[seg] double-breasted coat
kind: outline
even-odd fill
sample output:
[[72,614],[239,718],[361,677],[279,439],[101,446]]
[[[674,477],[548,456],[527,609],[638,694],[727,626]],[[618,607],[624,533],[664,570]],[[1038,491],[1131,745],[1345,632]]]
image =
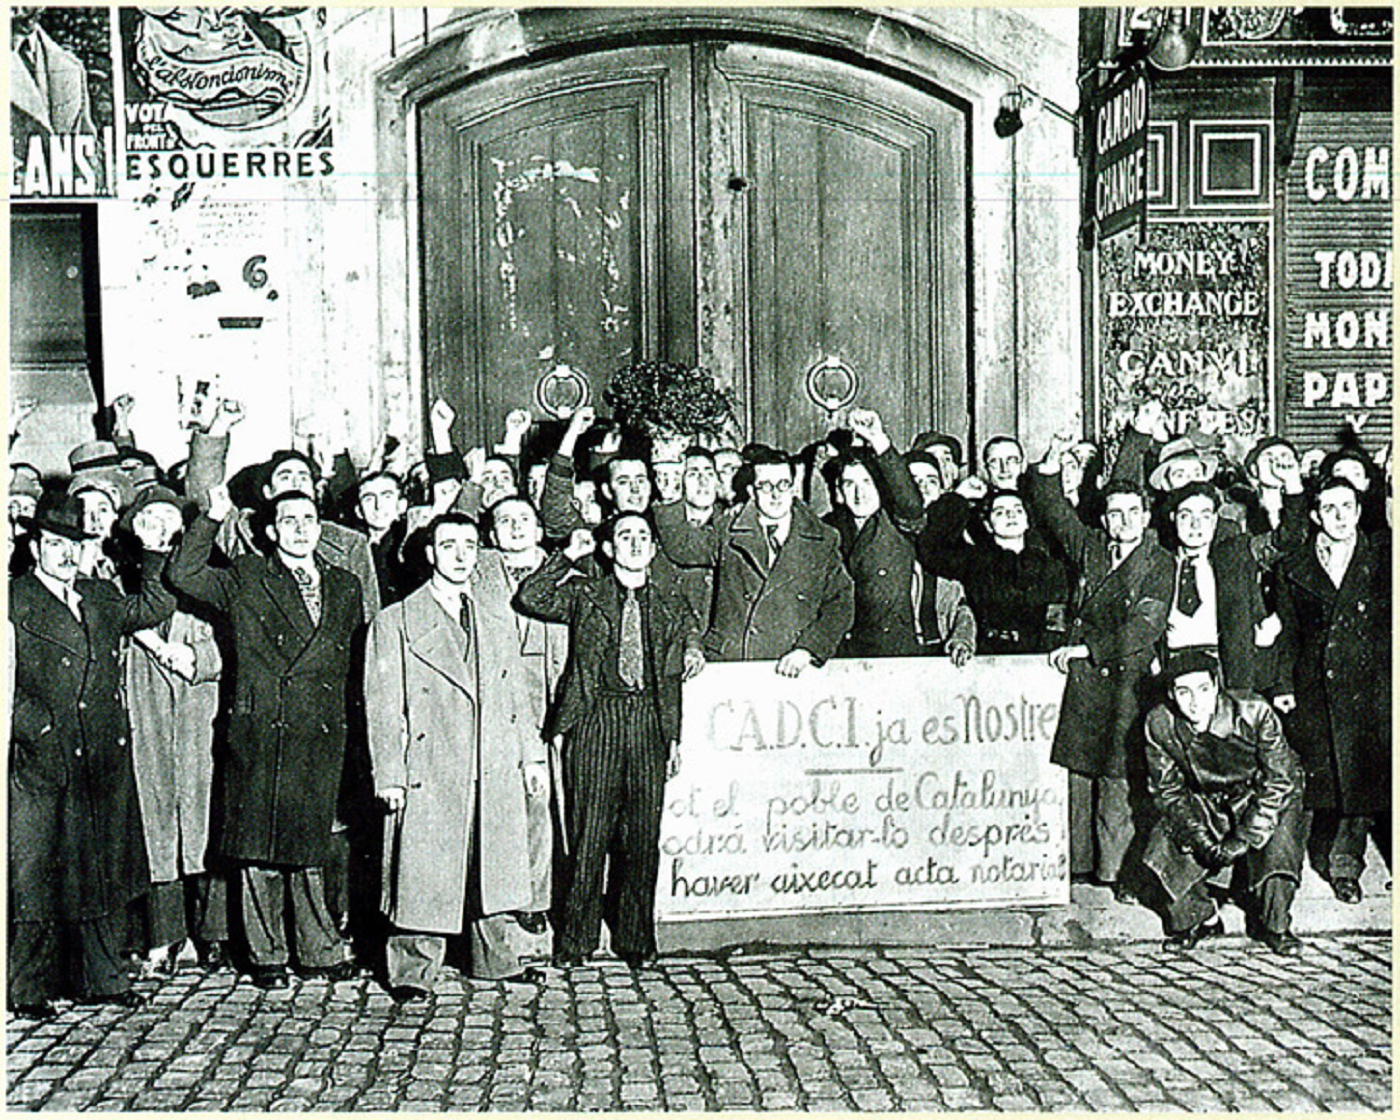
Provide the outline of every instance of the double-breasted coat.
[[404,808],[386,825],[382,908],[398,928],[445,935],[462,932],[470,868],[480,871],[472,909],[487,915],[531,908],[532,896],[523,765],[548,761],[547,748],[523,695],[528,685],[520,655],[521,637],[510,603],[510,591],[500,564],[487,562],[472,573],[469,590],[473,623],[470,641],[458,620],[449,616],[428,583],[381,613],[371,625],[366,652],[365,689],[371,763],[376,791],[397,786],[405,791]]
[[789,533],[771,568],[767,560],[768,547],[755,502],[750,501],[715,518],[705,526],[678,526],[673,533],[660,526],[662,551],[680,567],[710,567],[715,573],[714,613],[703,643],[707,657],[719,661],[779,659],[796,648],[807,649],[818,665],[834,655],[854,620],[854,586],[841,558],[838,534],[798,501],[793,502]]
[[1059,475],[1030,471],[1028,481],[1031,499],[1046,527],[1072,561],[1077,576],[1071,599],[1071,620],[1064,644],[1087,646],[1090,656],[1069,661],[1069,671],[1050,761],[1090,777],[1124,777],[1128,769],[1130,737],[1140,731],[1152,658],[1164,630],[1172,590],[1173,560],[1154,540],[1146,536],[1114,569],[1108,533],[1086,527],[1063,496]]
[[1280,638],[1280,692],[1293,692],[1297,706],[1284,720],[1289,739],[1301,755],[1308,774],[1308,806],[1336,810],[1345,815],[1369,815],[1388,809],[1391,803],[1391,608],[1389,544],[1360,534],[1340,587],[1334,586],[1320,565],[1313,542],[1284,558],[1278,569],[1279,610],[1284,629]]
[[85,920],[115,913],[148,890],[150,878],[133,767],[130,730],[121,690],[121,638],[162,621],[174,609],[174,599],[160,585],[164,556],[147,552],[144,557],[141,595],[125,596],[108,581],[77,579],[81,621],[31,572],[10,584],[9,613],[14,636],[9,779],[9,896],[11,921]]
[[127,652],[125,671],[135,771],[140,796],[152,882],[172,882],[181,876],[203,872],[209,843],[215,721],[219,707],[222,658],[210,623],[179,609],[168,622],[158,628],[165,641],[188,645],[195,653],[195,680],[187,681],[160,665],[151,653],[136,640]]
[[316,557],[321,583],[321,620],[314,625],[291,571],[281,561],[258,554],[237,555],[226,569],[209,565],[217,525],[204,515],[190,525],[170,565],[170,580],[178,590],[229,615],[236,663],[224,805],[222,849],[226,856],[248,862],[301,867],[323,865],[332,857],[331,833],[346,750],[347,700],[353,636],[361,620],[361,589],[355,576]]

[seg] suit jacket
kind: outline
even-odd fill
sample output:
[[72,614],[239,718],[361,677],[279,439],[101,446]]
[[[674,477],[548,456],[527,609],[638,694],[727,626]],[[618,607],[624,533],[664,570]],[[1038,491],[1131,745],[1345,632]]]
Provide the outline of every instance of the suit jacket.
[[771,569],[767,560],[767,545],[754,502],[749,501],[698,527],[686,525],[662,538],[662,548],[679,567],[705,567],[715,572],[715,602],[712,620],[704,641],[706,656],[719,661],[779,659],[796,648],[808,649],[817,665],[834,656],[854,617],[854,585],[842,561],[837,532],[817,519],[800,501],[793,502],[790,532]]
[[1273,874],[1299,875],[1306,831],[1301,810],[1304,776],[1298,757],[1285,739],[1278,715],[1266,701],[1254,694],[1223,690],[1205,733],[1198,734],[1184,718],[1165,703],[1149,712],[1146,722],[1148,788],[1160,815],[1149,838],[1143,861],[1157,873],[1168,893],[1177,898],[1210,873],[1192,854],[1203,842],[1219,842],[1233,833],[1248,841],[1249,855],[1246,865],[1251,887]]
[[39,26],[33,33],[35,73],[31,73],[14,46],[10,52],[10,95],[12,108],[25,114],[32,123],[29,128],[48,134],[93,134],[95,130],[91,115],[86,71],[78,57],[55,41]]
[[1368,815],[1390,808],[1391,738],[1391,604],[1389,540],[1360,535],[1340,587],[1335,587],[1320,565],[1312,542],[1283,560],[1278,569],[1279,609],[1284,629],[1279,641],[1280,690],[1294,693],[1297,707],[1284,719],[1291,743],[1299,750],[1308,774],[1310,807],[1336,809],[1348,815]]
[[277,559],[249,553],[235,557],[230,568],[213,568],[209,562],[217,525],[202,515],[189,527],[170,565],[170,580],[177,589],[227,615],[232,627],[235,668],[234,706],[229,726],[229,763],[225,788],[224,854],[246,861],[301,866],[324,864],[331,856],[330,838],[346,747],[347,703],[352,638],[361,621],[361,589],[355,576],[315,557],[321,580],[321,621],[314,626],[291,571]]
[[[523,580],[514,597],[514,608],[527,615],[546,622],[566,623],[569,628],[569,658],[547,734],[567,735],[593,711],[604,688],[605,665],[617,663],[623,598],[620,586],[611,574],[587,575],[559,552]],[[670,586],[649,583],[641,599],[646,693],[653,702],[665,746],[679,741],[681,721],[681,687],[686,646],[697,625],[684,599]]]
[[125,596],[110,582],[79,579],[74,586],[81,599],[80,620],[31,572],[10,584],[9,611],[14,637],[9,768],[9,892],[12,920],[76,920],[112,914],[149,889],[150,877],[132,759],[131,737],[122,691],[120,648],[123,636],[160,623],[174,611],[174,598],[160,586],[164,556],[145,554],[141,595]]
[[[367,623],[379,612],[381,605],[378,576],[367,536],[355,530],[323,518],[321,535],[316,549],[317,557],[326,564],[342,569],[354,576],[359,584],[363,622]],[[186,495],[198,502],[201,509],[207,509],[209,489],[225,480],[228,437],[215,438],[197,430],[193,433],[186,478]],[[221,550],[230,558],[247,554],[266,555],[266,544],[256,536],[254,511],[241,509],[221,523],[216,540]]]
[[1064,497],[1058,475],[1032,470],[1028,480],[1031,498],[1046,526],[1073,563],[1078,578],[1071,599],[1071,620],[1065,644],[1088,646],[1089,657],[1072,660],[1051,755],[1051,761],[1088,776],[1125,776],[1130,760],[1130,740],[1139,730],[1154,650],[1164,631],[1172,587],[1172,558],[1154,541],[1145,537],[1115,570],[1112,566],[1111,541],[1106,531],[1086,528]]
[[[1261,575],[1251,539],[1243,533],[1222,534],[1218,530],[1207,555],[1215,579],[1219,658],[1224,688],[1249,691],[1270,687],[1274,673],[1255,644],[1254,628],[1265,616],[1261,585]],[[1169,612],[1176,593],[1177,567],[1173,560],[1173,585],[1168,604]]]

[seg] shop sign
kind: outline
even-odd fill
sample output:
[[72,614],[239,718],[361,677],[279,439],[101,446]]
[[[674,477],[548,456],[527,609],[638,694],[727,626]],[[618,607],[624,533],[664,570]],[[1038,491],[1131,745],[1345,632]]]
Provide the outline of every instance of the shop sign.
[[834,911],[1050,905],[1068,903],[1066,775],[1048,761],[1065,680],[1041,657],[980,657],[959,670],[946,659],[834,660],[795,679],[777,677],[772,663],[712,664],[685,686],[680,772],[666,785],[657,909],[662,919],[685,920]]
[[114,193],[116,153],[111,24],[112,9],[84,7],[26,7],[11,9],[11,48],[9,70],[12,152],[10,197],[19,200],[106,198]]
[[1297,146],[1288,179],[1289,235],[1286,253],[1289,298],[1286,325],[1289,362],[1284,411],[1287,430],[1305,442],[1330,443],[1345,425],[1355,429],[1368,444],[1379,447],[1390,437],[1392,390],[1393,271],[1390,116],[1386,114],[1304,114],[1300,121]]
[[1144,72],[1139,69],[1123,74],[1098,95],[1091,104],[1088,133],[1093,155],[1086,210],[1095,224],[1098,238],[1105,238],[1144,222],[1146,217],[1147,171],[1148,83]]
[[1223,437],[1228,451],[1241,454],[1268,428],[1272,361],[1270,277],[1271,225],[1269,219],[1152,219],[1143,243],[1122,239],[1101,245],[1099,256],[1100,297],[1096,322],[1102,430],[1110,434],[1121,429],[1141,402],[1152,397],[1163,403],[1172,431],[1198,430]]
[[119,22],[125,88],[122,167],[125,180],[152,184],[189,181],[315,178],[332,174],[327,37],[324,9],[197,7],[121,8]]

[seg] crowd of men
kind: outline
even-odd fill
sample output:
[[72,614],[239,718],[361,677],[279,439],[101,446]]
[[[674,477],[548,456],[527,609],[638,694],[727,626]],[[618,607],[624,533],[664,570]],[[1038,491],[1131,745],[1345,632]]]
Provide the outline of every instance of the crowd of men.
[[793,678],[837,657],[1043,655],[1067,680],[1051,760],[1070,771],[1070,874],[1162,912],[1171,945],[1188,950],[1219,929],[1220,891],[1244,900],[1253,933],[1277,953],[1297,953],[1288,915],[1306,852],[1342,902],[1358,902],[1368,836],[1389,862],[1390,466],[1351,441],[1301,454],[1284,438],[1261,439],[1238,466],[1202,435],[1170,436],[1160,404],[1144,402],[1106,460],[1094,444],[1058,437],[1034,465],[1013,436],[994,436],[969,465],[956,438],[930,431],[898,450],[876,412],[853,410],[845,426],[802,451],[649,437],[579,409],[564,423],[511,412],[501,444],[465,452],[453,445],[454,410],[433,404],[426,461],[409,467],[391,439],[367,466],[291,449],[229,475],[229,436],[244,410],[228,399],[192,431],[188,459],[167,471],[138,446],[128,396],[114,403],[106,437],[73,449],[66,479],[12,464],[10,488],[9,1008],[43,1018],[60,998],[136,1005],[133,975],[236,966],[262,988],[286,987],[290,970],[340,979],[374,966],[397,1001],[425,999],[448,958],[473,978],[537,983],[550,960],[567,968],[598,952],[605,923],[613,952],[638,969],[656,957],[654,909],[664,784],[679,765],[682,683],[711,661],[758,660]]

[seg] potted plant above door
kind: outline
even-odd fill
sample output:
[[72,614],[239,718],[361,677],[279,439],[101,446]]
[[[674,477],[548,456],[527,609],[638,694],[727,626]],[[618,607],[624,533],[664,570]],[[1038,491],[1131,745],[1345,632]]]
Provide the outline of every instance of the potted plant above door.
[[663,361],[642,361],[614,372],[602,398],[618,423],[645,431],[655,443],[678,443],[682,446],[698,440],[714,442],[731,433],[735,425],[733,396],[729,390],[719,386],[708,369]]

